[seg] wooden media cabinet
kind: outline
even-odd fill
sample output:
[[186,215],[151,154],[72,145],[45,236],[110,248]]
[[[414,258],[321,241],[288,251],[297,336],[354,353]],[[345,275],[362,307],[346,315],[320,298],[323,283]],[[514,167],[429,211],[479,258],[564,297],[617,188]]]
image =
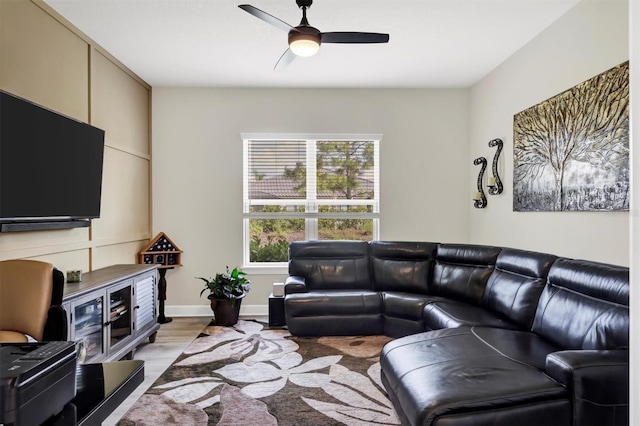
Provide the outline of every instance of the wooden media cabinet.
[[80,363],[114,361],[124,358],[131,359],[137,346],[147,338],[153,343],[159,328],[157,302],[157,265],[129,264],[119,264],[82,274],[82,282],[65,284],[63,306],[67,312],[68,328],[67,340],[76,341],[78,346]]

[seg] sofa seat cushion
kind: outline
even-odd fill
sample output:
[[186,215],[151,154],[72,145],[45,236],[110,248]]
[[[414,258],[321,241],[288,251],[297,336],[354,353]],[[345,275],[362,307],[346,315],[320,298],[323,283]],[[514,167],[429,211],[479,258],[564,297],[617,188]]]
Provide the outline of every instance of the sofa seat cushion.
[[[535,365],[526,362],[536,358],[529,348],[515,346],[532,344],[552,347],[542,341],[537,341],[532,333],[498,329],[476,329],[472,326],[421,333],[397,339],[385,345],[381,355],[382,379],[389,396],[403,421],[412,424],[429,425],[441,422],[449,424],[471,424],[468,419],[492,419],[492,424],[546,424],[567,425],[571,423],[571,406],[567,390],[549,377]],[[488,344],[501,336],[512,338],[518,343],[506,342],[501,348]]]
[[285,297],[285,312],[288,317],[298,317],[322,315],[334,315],[381,314],[381,298],[379,292],[363,290],[328,290],[326,291],[314,291],[306,293],[300,293],[290,294]]
[[561,349],[533,332],[506,329],[490,327],[471,327],[470,329],[472,334],[481,341],[503,355],[517,362],[532,366],[540,370],[545,370],[547,354],[548,355]]
[[363,290],[329,290],[325,291],[314,291],[307,293],[293,293],[285,296],[285,313],[287,326],[291,334],[302,336],[341,335],[371,335],[382,334],[382,316],[381,297],[378,292]]
[[512,329],[517,329],[517,326],[502,318],[490,311],[482,307],[454,301],[439,301],[426,305],[423,313],[425,330],[437,330],[445,328],[451,328],[463,326],[483,326]]

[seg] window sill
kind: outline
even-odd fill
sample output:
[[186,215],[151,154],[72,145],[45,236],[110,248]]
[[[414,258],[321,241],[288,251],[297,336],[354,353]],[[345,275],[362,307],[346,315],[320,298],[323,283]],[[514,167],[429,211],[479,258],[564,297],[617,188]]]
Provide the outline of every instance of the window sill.
[[244,265],[241,269],[249,274],[254,275],[288,275],[288,267],[285,263],[284,265]]

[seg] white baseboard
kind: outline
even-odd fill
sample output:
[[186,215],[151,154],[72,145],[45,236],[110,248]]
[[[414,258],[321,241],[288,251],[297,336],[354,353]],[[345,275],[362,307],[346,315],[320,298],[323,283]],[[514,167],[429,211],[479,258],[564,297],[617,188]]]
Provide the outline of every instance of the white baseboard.
[[[165,305],[165,315],[168,317],[208,317],[213,315],[210,306],[206,305]],[[243,305],[241,306],[240,317],[251,317],[268,316],[268,305]]]

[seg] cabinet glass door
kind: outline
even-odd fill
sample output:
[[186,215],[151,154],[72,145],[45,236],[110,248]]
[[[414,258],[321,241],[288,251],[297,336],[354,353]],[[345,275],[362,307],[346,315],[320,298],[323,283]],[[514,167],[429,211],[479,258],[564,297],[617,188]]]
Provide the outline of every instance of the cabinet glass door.
[[114,347],[127,338],[132,335],[132,286],[129,284],[117,290],[109,291],[109,317],[108,322],[110,330],[110,334],[109,345],[110,349]]
[[73,311],[74,318],[73,325],[73,338],[76,342],[78,350],[78,360],[80,363],[92,361],[93,358],[99,357],[104,354],[104,338],[103,315],[104,297],[100,297],[81,300],[73,303]]

